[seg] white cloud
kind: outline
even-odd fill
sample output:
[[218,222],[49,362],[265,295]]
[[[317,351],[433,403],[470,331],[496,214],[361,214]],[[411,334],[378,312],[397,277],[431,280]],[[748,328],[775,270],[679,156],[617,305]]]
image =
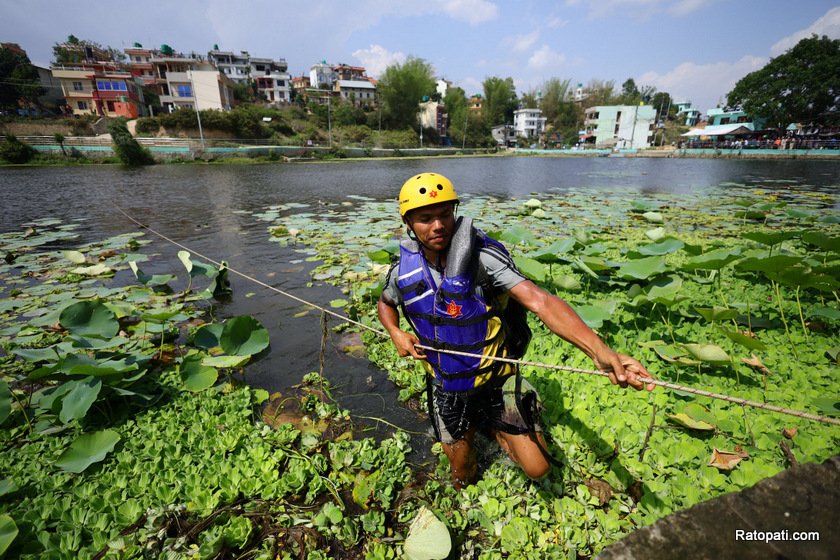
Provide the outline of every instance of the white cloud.
[[528,69],[534,71],[545,72],[558,69],[566,60],[566,56],[553,50],[548,45],[544,45],[534,52],[529,59],[527,65]]
[[638,84],[655,86],[658,91],[666,91],[679,100],[691,100],[696,108],[704,111],[726,101],[726,94],[733,89],[735,83],[746,75],[761,68],[769,61],[765,58],[747,55],[734,62],[722,62],[706,64],[687,62],[681,64],[665,74],[649,71],[635,79]]
[[373,44],[367,49],[360,49],[353,52],[352,55],[359,60],[360,60],[370,76],[379,77],[384,70],[389,66],[395,63],[403,63],[407,58],[405,54],[401,52],[391,52],[380,45]]
[[794,46],[802,39],[810,37],[813,33],[819,36],[826,35],[832,39],[840,38],[840,7],[836,7],[831,9],[824,15],[807,28],[799,31],[782,39],[772,46],[771,51],[772,56],[779,56]]
[[540,35],[539,29],[527,34],[514,36],[506,38],[503,42],[503,44],[509,47],[513,52],[520,53],[530,50],[538,40]]
[[648,19],[656,14],[666,12],[678,17],[686,16],[708,6],[711,2],[707,0],[589,0],[584,3],[573,0],[567,0],[567,6],[583,6],[587,8],[589,17],[594,19],[612,16],[624,16],[629,15],[635,19],[644,20]]
[[440,5],[444,12],[454,19],[466,22],[472,25],[497,19],[499,11],[496,5],[486,0],[439,0],[438,5]]

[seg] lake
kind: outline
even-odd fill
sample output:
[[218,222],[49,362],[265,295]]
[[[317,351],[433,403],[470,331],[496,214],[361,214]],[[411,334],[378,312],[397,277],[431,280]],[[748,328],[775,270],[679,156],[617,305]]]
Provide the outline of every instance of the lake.
[[[116,207],[154,229],[199,252],[283,290],[322,305],[342,295],[338,288],[311,279],[310,272],[317,262],[308,262],[292,247],[282,247],[268,238],[267,223],[253,219],[253,214],[281,204],[296,203],[294,211],[316,212],[325,203],[348,202],[360,197],[394,201],[392,218],[395,229],[400,227],[395,197],[404,180],[416,173],[433,170],[451,178],[462,198],[462,213],[470,214],[470,195],[528,198],[531,193],[572,190],[625,191],[642,195],[656,193],[686,194],[713,197],[738,189],[804,190],[840,195],[840,166],[836,162],[698,159],[499,157],[343,161],[337,162],[253,165],[162,165],[132,170],[111,166],[0,169],[0,191],[4,200],[0,212],[0,231],[16,231],[27,222],[47,218],[81,222],[80,237],[72,246],[138,230]],[[217,306],[216,315],[252,314],[271,332],[271,350],[248,369],[248,382],[276,392],[299,382],[303,375],[319,368],[320,323],[317,311],[298,318],[302,305],[235,276],[231,276],[234,295],[231,301]],[[357,415],[382,417],[409,428],[417,425],[418,413],[396,405],[396,387],[364,360],[348,357],[340,349],[338,336],[333,336],[327,352],[325,370],[335,387],[341,404]],[[179,248],[148,234],[152,244],[142,250],[155,256],[143,267],[147,272],[186,275],[176,256]],[[574,215],[563,218],[574,224]]]

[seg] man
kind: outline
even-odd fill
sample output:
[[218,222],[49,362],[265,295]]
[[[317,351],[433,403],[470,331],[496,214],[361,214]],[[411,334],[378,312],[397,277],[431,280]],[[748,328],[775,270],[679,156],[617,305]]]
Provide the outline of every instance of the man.
[[[530,337],[523,309],[534,312],[552,332],[575,345],[591,357],[599,369],[609,373],[611,383],[640,390],[649,374],[636,359],[612,351],[563,300],[543,290],[520,274],[504,247],[471,226],[471,220],[455,216],[458,198],[452,183],[440,174],[424,173],[408,179],[400,191],[400,213],[409,237],[400,247],[400,262],[391,268],[378,307],[379,318],[391,338],[400,356],[423,360],[429,373],[429,413],[437,436],[449,460],[455,488],[474,482],[477,469],[473,446],[476,431],[481,428],[493,435],[508,455],[534,480],[548,473],[550,465],[538,420],[540,405],[535,391],[520,375],[516,365],[488,358],[521,358]],[[399,329],[400,310],[405,314],[415,333]],[[423,351],[418,344],[447,352]]]

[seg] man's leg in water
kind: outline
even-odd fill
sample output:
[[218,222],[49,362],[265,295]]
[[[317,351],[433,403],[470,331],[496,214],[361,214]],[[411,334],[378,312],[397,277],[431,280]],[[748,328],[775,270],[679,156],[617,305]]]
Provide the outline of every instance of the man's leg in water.
[[543,477],[549,472],[551,465],[538,445],[545,449],[546,444],[541,433],[533,432],[522,434],[513,434],[497,431],[495,437],[502,448],[514,462],[520,466],[528,477],[535,480]]
[[450,443],[442,443],[442,447],[450,462],[451,474],[453,485],[456,489],[460,489],[469,484],[474,483],[477,472],[477,465],[474,448],[474,438],[476,430],[473,426],[466,433],[463,439]]

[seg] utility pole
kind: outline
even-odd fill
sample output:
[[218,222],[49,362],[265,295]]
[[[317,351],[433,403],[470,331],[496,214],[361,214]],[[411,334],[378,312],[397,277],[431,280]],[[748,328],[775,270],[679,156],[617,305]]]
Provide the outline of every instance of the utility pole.
[[193,77],[193,71],[188,69],[188,75],[190,79],[190,83],[193,97],[194,101],[193,105],[197,118],[199,132],[202,149],[202,151],[206,150],[205,141],[203,135],[203,133],[198,105],[198,97],[197,92],[195,88]]

